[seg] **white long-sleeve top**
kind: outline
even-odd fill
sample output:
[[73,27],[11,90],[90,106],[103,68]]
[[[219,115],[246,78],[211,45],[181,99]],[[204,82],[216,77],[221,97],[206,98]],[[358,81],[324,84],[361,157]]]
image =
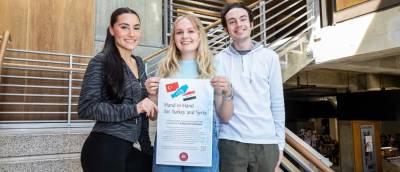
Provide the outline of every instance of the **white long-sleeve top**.
[[233,100],[234,108],[234,112],[232,117],[228,123],[221,123],[220,128],[220,139],[225,139],[232,140],[244,143],[261,144],[278,144],[280,150],[284,150],[285,140],[285,113],[283,92],[281,70],[279,60],[279,56],[273,51],[258,43],[254,46],[252,50],[245,55],[240,55],[232,46],[230,46],[215,56],[215,63],[217,71],[217,75],[228,77],[232,83],[234,96]]

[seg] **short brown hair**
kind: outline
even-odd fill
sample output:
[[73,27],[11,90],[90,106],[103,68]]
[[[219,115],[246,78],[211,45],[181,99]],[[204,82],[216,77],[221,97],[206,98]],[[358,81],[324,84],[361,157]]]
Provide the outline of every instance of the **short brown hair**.
[[225,5],[221,11],[220,16],[221,14],[220,18],[221,16],[221,22],[224,28],[228,27],[227,26],[227,23],[225,22],[227,22],[225,17],[226,15],[231,9],[236,8],[240,8],[245,9],[248,14],[250,23],[251,22],[253,22],[253,19],[252,10],[250,9],[245,5],[241,3],[231,3],[233,4],[229,4]]

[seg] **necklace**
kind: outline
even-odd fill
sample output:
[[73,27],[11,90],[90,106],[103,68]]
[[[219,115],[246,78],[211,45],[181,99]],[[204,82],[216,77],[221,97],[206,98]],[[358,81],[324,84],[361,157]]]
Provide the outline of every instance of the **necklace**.
[[130,57],[128,58],[123,58],[125,62],[131,71],[137,79],[139,79],[138,76],[138,69],[136,64],[136,60],[134,58]]

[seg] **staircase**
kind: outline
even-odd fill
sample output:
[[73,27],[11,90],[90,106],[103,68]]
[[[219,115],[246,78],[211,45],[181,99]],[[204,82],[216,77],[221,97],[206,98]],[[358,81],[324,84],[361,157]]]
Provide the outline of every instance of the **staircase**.
[[[309,41],[319,26],[318,21],[319,8],[313,8],[319,6],[318,1],[308,0],[284,1],[275,1],[271,0],[265,1],[259,0],[249,5],[254,14],[254,25],[252,39],[263,43],[277,52],[280,56],[283,80],[284,82],[310,63],[314,60],[310,48],[313,43]],[[209,19],[205,20],[204,15],[209,14],[211,19],[216,15],[214,10],[195,3],[190,3],[193,1],[185,1],[187,4],[181,6],[182,0],[172,0],[168,6],[170,10],[170,23],[173,23],[177,17],[182,14],[193,14],[202,20],[208,36],[210,50],[215,54],[227,47],[231,42],[228,34],[224,31],[219,19],[215,20],[211,24]],[[146,62],[148,75],[153,76],[157,71],[158,63],[165,55],[166,47],[144,58]],[[171,24],[169,24],[167,36],[170,36]],[[214,6],[215,8],[222,8],[219,6]],[[197,14],[201,11],[202,15]],[[190,8],[186,7],[192,5]]]
[[[0,122],[0,171],[80,171],[79,153],[84,140],[89,132],[92,125],[91,121],[78,120],[76,112],[77,102],[84,70],[90,57],[80,55],[11,49],[7,49],[7,53],[3,59],[4,49],[0,53],[0,69],[4,70],[0,74],[0,119],[7,122]],[[255,20],[252,38],[275,50],[279,54],[282,68],[283,83],[313,61],[312,50],[313,43],[312,39],[316,29],[318,29],[318,1],[309,0],[281,1],[268,0],[264,1],[259,0],[249,5],[255,14]],[[197,16],[202,20],[208,34],[210,48],[213,53],[217,53],[227,47],[230,42],[230,38],[223,29],[219,19],[219,10],[223,5],[222,1],[214,0],[195,1],[171,0],[165,5],[169,22],[167,31],[171,31],[171,25],[178,15],[185,14],[192,14]],[[285,158],[281,166],[281,171],[334,171],[328,167],[333,164],[287,129],[286,136]],[[159,60],[165,56],[166,47],[144,58],[148,75],[153,76],[157,72]],[[7,121],[7,115],[20,114],[22,120],[32,120],[38,115],[45,116],[46,121],[38,121],[28,124],[16,121]],[[22,107],[17,111],[10,111],[12,105]],[[154,133],[156,123],[152,123],[151,132]],[[22,128],[33,128],[37,129],[19,129]],[[166,36],[171,36],[168,32]]]
[[[2,42],[0,52],[0,119],[0,171],[4,172],[25,171],[82,171],[80,163],[80,152],[84,142],[93,125],[91,122],[77,120],[76,107],[79,94],[80,84],[86,65],[90,58],[89,56],[85,56],[69,54],[11,49],[6,49],[6,46],[9,42],[9,32],[5,32],[1,37]],[[8,120],[12,117],[13,121]],[[70,122],[74,119],[74,123]],[[41,120],[44,118],[48,120]]]
[[72,171],[77,172],[82,171],[80,163],[80,154],[81,148],[87,136],[91,129],[89,128],[54,128],[48,129],[0,129],[0,171],[4,172],[25,171]]

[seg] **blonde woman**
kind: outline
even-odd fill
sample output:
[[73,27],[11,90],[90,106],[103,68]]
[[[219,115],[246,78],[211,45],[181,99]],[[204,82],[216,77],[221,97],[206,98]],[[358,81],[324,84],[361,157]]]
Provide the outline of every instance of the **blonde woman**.
[[[199,19],[197,17],[190,15],[185,15],[177,18],[174,24],[169,48],[168,48],[166,56],[159,66],[159,77],[154,77],[147,79],[145,85],[151,99],[156,102],[157,100],[157,92],[160,78],[178,78],[183,79],[211,78],[211,84],[215,90],[215,107],[220,119],[225,122],[229,120],[233,112],[232,99],[232,90],[229,82],[227,78],[222,76],[215,76],[216,74],[213,63],[213,57],[209,51],[208,43],[206,34]],[[153,170],[157,172],[190,172],[194,171],[199,172],[215,172],[219,171],[218,134],[217,124],[218,120],[216,115],[214,114],[212,156],[212,167],[175,166],[155,164],[153,160]]]

